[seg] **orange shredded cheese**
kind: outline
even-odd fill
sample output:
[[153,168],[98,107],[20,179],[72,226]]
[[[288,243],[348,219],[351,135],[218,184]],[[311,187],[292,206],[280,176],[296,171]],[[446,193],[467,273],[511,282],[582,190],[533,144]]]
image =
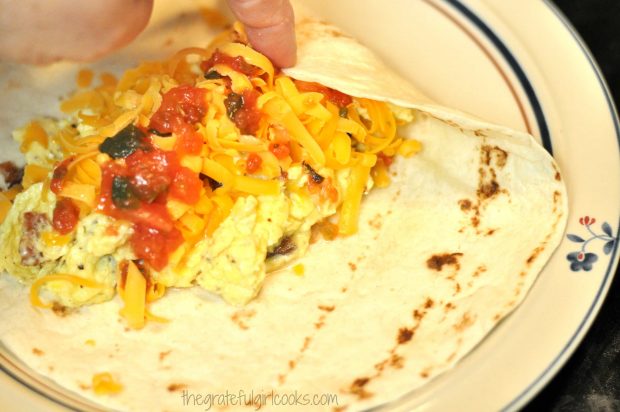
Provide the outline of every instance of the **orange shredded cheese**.
[[93,375],[92,380],[92,388],[96,395],[107,395],[120,393],[123,389],[122,384],[115,380],[110,372],[101,372]]

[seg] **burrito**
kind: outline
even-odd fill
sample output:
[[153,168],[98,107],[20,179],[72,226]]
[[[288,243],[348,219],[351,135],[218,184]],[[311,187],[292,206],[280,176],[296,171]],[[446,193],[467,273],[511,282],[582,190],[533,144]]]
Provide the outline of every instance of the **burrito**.
[[[197,396],[233,393],[239,395],[225,408],[274,407],[288,394],[297,394],[296,404],[322,409],[357,410],[388,404],[454,366],[521,302],[562,237],[567,215],[566,189],[556,162],[531,136],[437,105],[392,71],[368,49],[334,26],[306,17],[298,22],[299,60],[295,67],[281,70],[249,45],[239,23],[220,35],[207,47],[184,48],[167,60],[145,62],[117,77],[105,73],[91,88],[92,71],[79,72],[77,91],[61,102],[62,118],[37,118],[14,132],[26,162],[21,178],[1,194],[3,224],[0,228],[1,310],[0,336],[4,345],[32,369],[96,404],[123,410],[182,410],[189,405],[204,408]],[[317,395],[333,394],[335,403],[315,402]]]

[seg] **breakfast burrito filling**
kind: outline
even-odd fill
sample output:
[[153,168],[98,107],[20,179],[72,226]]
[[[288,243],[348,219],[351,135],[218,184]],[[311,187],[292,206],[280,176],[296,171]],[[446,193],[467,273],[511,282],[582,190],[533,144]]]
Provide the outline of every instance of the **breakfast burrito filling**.
[[[326,239],[356,234],[361,200],[370,189],[386,187],[390,182],[390,166],[395,156],[411,157],[422,149],[420,141],[399,137],[396,128],[415,121],[416,111],[375,100],[351,96],[317,83],[298,80],[284,74],[265,57],[248,45],[241,27],[236,25],[206,48],[187,48],[165,61],[144,63],[126,72],[118,79],[105,72],[96,88],[83,87],[61,103],[66,119],[38,119],[13,134],[27,160],[21,184],[3,193],[0,268],[31,284],[31,298],[33,305],[71,307],[107,301],[118,293],[125,303],[121,313],[131,327],[141,328],[147,319],[159,319],[148,311],[148,304],[164,295],[166,288],[199,285],[235,305],[244,305],[258,294],[267,274],[303,255],[319,235]],[[80,72],[77,85],[83,84],[92,73]]]

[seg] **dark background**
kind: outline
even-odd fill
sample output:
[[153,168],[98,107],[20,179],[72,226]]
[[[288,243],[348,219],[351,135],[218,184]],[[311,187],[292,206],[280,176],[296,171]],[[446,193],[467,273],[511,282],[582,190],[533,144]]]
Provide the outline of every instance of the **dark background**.
[[[586,336],[574,354],[560,372],[534,400],[525,408],[523,412],[542,411],[564,412],[581,411],[611,412],[620,411],[620,274],[616,273],[611,289],[599,314]],[[606,78],[617,107],[620,102],[620,0],[552,0],[572,23],[592,52]]]

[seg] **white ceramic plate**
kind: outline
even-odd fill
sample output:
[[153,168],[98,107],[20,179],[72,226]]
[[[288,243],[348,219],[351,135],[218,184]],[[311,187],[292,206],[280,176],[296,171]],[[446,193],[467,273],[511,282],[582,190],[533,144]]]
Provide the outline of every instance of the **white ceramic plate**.
[[[454,369],[391,405],[392,410],[515,410],[524,405],[552,378],[580,342],[600,307],[617,266],[620,199],[619,127],[612,101],[595,63],[576,34],[551,4],[536,0],[392,0],[388,9],[383,2],[315,0],[317,7],[331,14],[334,22],[352,33],[375,50],[399,71],[412,79],[431,97],[447,106],[455,107],[491,121],[531,132],[553,153],[563,170],[569,191],[571,212],[566,237],[540,276],[523,304]],[[43,410],[87,407],[64,394],[44,379],[33,375],[0,348],[0,410]],[[164,47],[161,51],[164,55],[171,51]]]

